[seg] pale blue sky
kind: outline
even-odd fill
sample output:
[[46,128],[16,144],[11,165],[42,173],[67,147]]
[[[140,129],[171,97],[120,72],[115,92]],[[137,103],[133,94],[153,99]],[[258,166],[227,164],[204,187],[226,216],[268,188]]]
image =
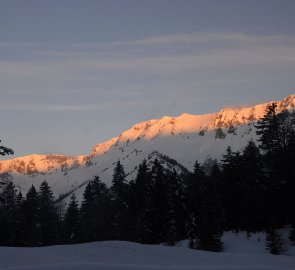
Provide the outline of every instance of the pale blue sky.
[[97,1],[83,0],[42,0],[0,0],[0,88],[1,138],[5,144],[15,149],[16,156],[39,153],[87,154],[93,145],[115,136],[137,122],[166,115],[176,116],[184,112],[195,114],[214,112],[225,106],[241,106],[281,98],[295,92],[295,0],[242,1],[236,0],[192,0],[116,0]]

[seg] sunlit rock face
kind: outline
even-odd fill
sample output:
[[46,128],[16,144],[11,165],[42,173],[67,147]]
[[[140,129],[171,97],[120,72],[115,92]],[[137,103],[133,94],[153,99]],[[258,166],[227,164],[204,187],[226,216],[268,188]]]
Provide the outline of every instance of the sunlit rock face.
[[[21,191],[25,194],[32,184],[38,187],[42,181],[47,180],[52,188],[56,196],[67,193],[76,192],[77,197],[81,198],[87,181],[98,175],[106,184],[110,185],[114,166],[118,160],[123,164],[129,181],[135,177],[139,164],[145,159],[149,160],[157,158],[168,168],[177,162],[179,172],[182,172],[181,166],[191,171],[196,160],[202,162],[209,157],[220,159],[229,145],[235,151],[240,150],[251,140],[257,141],[255,122],[265,114],[265,108],[274,101],[265,103],[237,108],[225,108],[216,113],[200,115],[183,114],[177,117],[165,116],[159,119],[153,119],[136,124],[116,137],[102,143],[95,145],[90,154],[85,156],[45,155],[33,155],[7,160],[0,161],[0,172],[2,176],[2,184],[11,179]],[[285,110],[294,111],[295,103],[295,94],[289,96],[282,100],[277,102],[277,112],[279,113]]]
[[0,173],[7,172],[16,172],[22,174],[35,174],[42,173],[42,174],[54,171],[58,169],[62,169],[65,170],[85,164],[87,159],[83,156],[73,157],[62,155],[49,155],[31,155],[9,160],[0,161]]

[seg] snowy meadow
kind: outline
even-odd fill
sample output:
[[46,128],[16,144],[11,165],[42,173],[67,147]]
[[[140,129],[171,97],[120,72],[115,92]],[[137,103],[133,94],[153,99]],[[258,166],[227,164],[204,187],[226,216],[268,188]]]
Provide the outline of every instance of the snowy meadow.
[[[249,270],[288,270],[294,269],[295,263],[295,246],[289,246],[285,255],[272,255],[265,251],[264,242],[265,235],[262,233],[251,235],[249,239],[245,233],[235,234],[231,232],[226,232],[221,240],[224,242],[224,252],[219,253],[187,249],[187,241],[181,241],[175,247],[171,247],[160,245],[146,245],[122,241],[107,241],[73,245],[66,245],[30,248],[0,247],[0,269],[3,270],[39,269],[44,270],[65,270],[118,269],[194,269],[226,270],[228,269]],[[287,244],[286,230],[282,230],[282,234]]]

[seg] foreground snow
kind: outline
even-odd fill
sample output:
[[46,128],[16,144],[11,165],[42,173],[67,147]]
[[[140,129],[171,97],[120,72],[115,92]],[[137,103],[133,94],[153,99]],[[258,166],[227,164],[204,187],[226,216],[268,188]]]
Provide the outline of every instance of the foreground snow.
[[176,247],[171,247],[155,245],[144,245],[120,241],[111,241],[74,245],[55,246],[38,248],[16,248],[0,247],[0,269],[27,269],[56,270],[61,269],[65,270],[69,269],[74,270],[108,269],[112,270],[117,269],[206,269],[215,270],[213,269],[223,270],[228,269],[249,270],[261,269],[270,270],[275,270],[294,269],[295,265],[295,247],[289,248],[287,254],[282,256],[276,256],[266,253],[264,249],[264,234],[254,235],[248,241],[244,233],[237,235],[227,232],[223,238],[225,248],[225,252],[219,253],[204,252],[189,249],[185,247],[187,243],[183,241]]

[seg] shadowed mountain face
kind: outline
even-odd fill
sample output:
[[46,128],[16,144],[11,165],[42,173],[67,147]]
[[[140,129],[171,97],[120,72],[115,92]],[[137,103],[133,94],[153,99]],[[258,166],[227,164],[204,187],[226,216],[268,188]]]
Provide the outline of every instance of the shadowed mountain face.
[[[0,181],[3,185],[8,179],[12,179],[18,188],[25,193],[33,183],[37,188],[43,180],[47,180],[56,196],[75,191],[78,198],[82,197],[85,185],[82,185],[97,175],[107,184],[111,183],[113,168],[119,159],[126,170],[128,180],[134,179],[138,166],[144,159],[150,160],[157,158],[168,168],[175,166],[181,174],[187,169],[191,171],[196,160],[201,162],[210,157],[219,159],[225,153],[225,149],[230,145],[235,152],[244,147],[249,140],[257,141],[255,122],[264,115],[266,107],[274,101],[262,104],[239,108],[225,108],[216,113],[200,115],[183,114],[177,117],[170,117],[166,116],[160,119],[153,119],[136,124],[116,137],[102,143],[95,145],[89,155],[75,157],[60,155],[33,155],[7,160],[0,161]],[[295,106],[295,94],[285,98],[281,101],[277,101],[277,112],[279,113],[285,110],[293,110]]]

